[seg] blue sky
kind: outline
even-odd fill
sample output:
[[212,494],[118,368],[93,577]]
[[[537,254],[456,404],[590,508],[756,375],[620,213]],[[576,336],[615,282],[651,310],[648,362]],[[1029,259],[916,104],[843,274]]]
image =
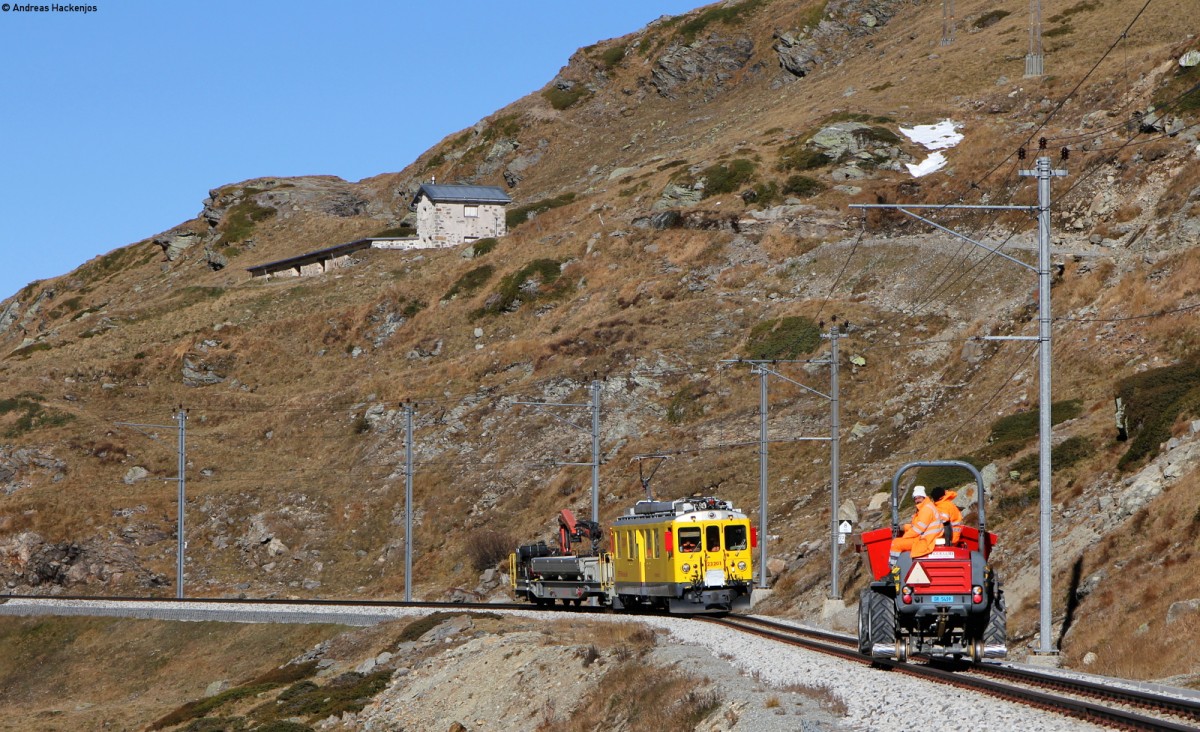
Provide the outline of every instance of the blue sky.
[[437,141],[546,84],[577,48],[637,30],[658,16],[679,14],[704,4],[703,0],[608,0],[591,4],[548,0],[421,2],[413,0],[363,0],[340,3],[299,0],[57,0],[96,7],[95,12],[23,12],[10,5],[50,4],[52,0],[0,0],[0,275],[0,301],[32,282],[64,274],[91,258],[158,233],[197,215],[210,188],[255,177],[333,174],[352,181],[403,168]]

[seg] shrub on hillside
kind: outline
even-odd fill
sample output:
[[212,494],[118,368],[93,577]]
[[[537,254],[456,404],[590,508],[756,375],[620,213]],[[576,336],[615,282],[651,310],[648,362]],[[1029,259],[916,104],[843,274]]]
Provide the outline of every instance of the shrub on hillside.
[[517,271],[504,277],[499,284],[496,292],[488,298],[483,307],[473,312],[471,318],[476,319],[485,315],[514,310],[520,302],[526,302],[560,293],[564,289],[552,287],[559,279],[561,272],[561,263],[552,259],[538,259],[529,263]]
[[991,26],[998,22],[1002,19],[1010,15],[1010,11],[999,9],[994,9],[985,13],[974,21],[973,26],[977,29],[983,29]]
[[472,257],[479,257],[487,254],[494,250],[498,243],[498,239],[494,237],[488,237],[474,241],[472,247]]
[[735,192],[744,185],[748,184],[753,177],[756,166],[752,161],[742,158],[731,160],[728,165],[720,163],[709,167],[702,171],[701,176],[705,178],[704,197]]
[[624,58],[627,50],[627,46],[623,44],[610,47],[600,54],[599,59],[606,70],[610,70],[617,66]]
[[250,238],[257,224],[275,216],[277,212],[274,208],[262,206],[253,200],[248,198],[229,209],[221,228],[224,241],[228,243],[238,243]]
[[41,404],[42,398],[38,395],[27,392],[16,397],[0,399],[0,418],[15,414],[15,419],[3,433],[6,438],[14,438],[42,428],[60,426],[74,419],[74,415],[47,408]]
[[548,101],[555,110],[564,110],[572,106],[590,94],[589,90],[584,86],[580,84],[576,84],[571,89],[563,89],[556,86],[550,88],[542,92],[542,96]]
[[[1051,449],[1051,468],[1052,472],[1067,468],[1090,456],[1095,453],[1095,445],[1089,438],[1082,436],[1072,436]],[[1025,456],[1013,464],[1011,470],[1018,472],[1022,481],[1028,481],[1038,478],[1040,463],[1040,455],[1035,452]]]
[[750,332],[747,345],[748,357],[754,359],[785,359],[794,358],[802,354],[813,352],[820,342],[820,331],[817,323],[804,316],[791,316],[778,319],[765,320],[757,324]]
[[495,567],[507,559],[516,546],[515,540],[507,533],[495,530],[484,530],[471,533],[466,543],[466,549],[472,567],[477,571],[483,571]]
[[[985,454],[997,457],[1006,457],[1016,453],[1038,434],[1040,427],[1040,413],[1038,408],[1006,416],[993,422],[989,438],[989,445]],[[1051,404],[1051,425],[1057,424],[1077,416],[1082,413],[1082,403],[1078,400],[1065,400]]]
[[796,141],[779,148],[779,161],[777,167],[781,172],[811,170],[827,166],[834,162],[830,157],[820,150],[809,146],[803,141]]
[[1129,448],[1119,461],[1117,466],[1124,470],[1128,470],[1155,456],[1161,444],[1170,439],[1170,427],[1179,417],[1200,415],[1200,364],[1193,358],[1179,364],[1150,370],[1129,377],[1118,382],[1117,395],[1125,406],[1125,420],[1131,441]]
[[442,297],[442,301],[448,301],[460,295],[470,295],[477,291],[490,280],[494,273],[494,267],[486,264],[470,270],[462,275]]
[[782,194],[804,197],[810,197],[816,195],[825,190],[825,185],[815,179],[802,175],[792,175],[787,180],[782,190]]
[[746,17],[766,4],[768,0],[746,0],[743,2],[731,5],[725,4],[715,6],[701,12],[693,18],[682,23],[679,28],[679,34],[684,42],[689,44],[693,41],[709,26],[716,23],[732,25],[742,22]]

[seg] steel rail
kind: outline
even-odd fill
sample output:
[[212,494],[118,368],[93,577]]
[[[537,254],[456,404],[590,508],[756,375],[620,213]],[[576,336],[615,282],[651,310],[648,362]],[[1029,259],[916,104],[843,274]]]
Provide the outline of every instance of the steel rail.
[[[695,619],[888,670],[939,682],[952,684],[1072,717],[1125,729],[1139,730],[1194,731],[1196,726],[1049,693],[922,664],[901,663],[892,659],[866,656],[857,651],[856,643],[848,637],[822,631],[814,631],[752,617],[715,617],[697,616]],[[1052,684],[1058,687],[1156,710],[1169,715],[1191,716],[1197,704],[1152,693],[1143,693],[1126,689],[1116,689],[1089,682],[988,664],[972,666],[971,671],[985,671],[989,674],[1019,678],[1026,683]]]

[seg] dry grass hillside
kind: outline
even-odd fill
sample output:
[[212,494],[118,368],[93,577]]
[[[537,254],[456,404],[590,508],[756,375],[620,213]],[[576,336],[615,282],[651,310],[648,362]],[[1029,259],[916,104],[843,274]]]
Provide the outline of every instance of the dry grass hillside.
[[[871,500],[902,461],[963,456],[988,469],[991,522],[1000,535],[1016,656],[1036,639],[1036,428],[1019,415],[1037,410],[1037,364],[1028,343],[971,340],[976,335],[1035,335],[1034,279],[1026,270],[893,212],[862,215],[848,204],[884,202],[1032,204],[1037,186],[1017,171],[1032,166],[1040,137],[1068,177],[1054,181],[1055,620],[1067,663],[1106,673],[1155,678],[1193,673],[1177,631],[1200,606],[1200,584],[1189,571],[1200,507],[1192,448],[1200,394],[1196,310],[1200,272],[1200,160],[1197,150],[1199,72],[1175,61],[1198,44],[1178,22],[1191,1],[1153,0],[1121,39],[1139,9],[1113,0],[1087,0],[1045,10],[1046,77],[1024,79],[1027,2],[960,0],[953,43],[943,45],[940,4],[877,0],[721,2],[578,51],[544,89],[443,140],[404,170],[353,183],[327,177],[252,180],[216,188],[198,218],[28,287],[0,305],[0,575],[13,593],[170,594],[175,580],[175,410],[187,409],[187,590],[197,596],[397,597],[403,590],[404,399],[416,401],[414,595],[430,599],[493,593],[480,572],[500,565],[493,547],[546,537],[560,508],[589,512],[589,470],[555,464],[590,460],[588,434],[516,401],[586,402],[591,381],[602,381],[601,521],[610,520],[641,495],[633,455],[674,450],[654,481],[660,497],[710,490],[758,514],[758,381],[747,368],[719,363],[740,356],[809,360],[829,350],[818,334],[835,320],[853,325],[841,345],[842,489],[868,525],[885,521]],[[771,384],[770,496],[773,612],[812,616],[829,592],[829,450],[791,438],[828,434],[829,403],[779,381]],[[354,266],[314,278],[251,280],[244,268],[400,228],[415,187],[435,174],[439,181],[506,185],[513,197],[510,233],[489,251],[362,252]],[[1033,263],[1034,223],[1025,213],[934,212],[939,222]],[[915,179],[904,166],[927,155],[899,129],[950,119],[964,136],[941,171]],[[827,366],[781,363],[778,368],[818,390],[828,388]],[[839,584],[852,600],[867,578],[847,551]],[[826,131],[854,124],[850,150],[825,147]],[[1128,440],[1118,441],[1112,406],[1119,393],[1128,407]],[[585,410],[555,412],[583,425]]]

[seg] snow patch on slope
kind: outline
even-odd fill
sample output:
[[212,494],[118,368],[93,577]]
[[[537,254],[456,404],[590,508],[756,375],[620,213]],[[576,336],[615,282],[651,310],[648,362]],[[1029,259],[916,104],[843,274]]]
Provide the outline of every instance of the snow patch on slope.
[[[949,119],[930,125],[920,125],[910,128],[900,127],[900,131],[912,141],[922,145],[927,149],[937,151],[954,147],[963,139],[963,135],[958,132],[959,124]],[[944,153],[935,152],[918,164],[905,164],[909,171],[914,177],[921,177],[942,169],[947,163]]]

